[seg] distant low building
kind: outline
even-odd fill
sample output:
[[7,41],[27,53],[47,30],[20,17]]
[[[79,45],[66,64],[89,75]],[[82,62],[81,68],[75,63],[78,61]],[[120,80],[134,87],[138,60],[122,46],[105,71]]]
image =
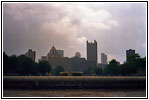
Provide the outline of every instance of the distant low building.
[[78,52],[76,52],[75,56],[71,58],[71,71],[74,72],[79,72],[84,70],[85,68],[83,67],[87,67],[84,65],[85,60],[86,62],[85,58],[81,58],[81,54]]
[[49,59],[48,57],[48,62],[49,62],[52,68],[53,69],[57,67],[58,66],[60,66],[64,68],[64,71],[70,71],[71,63],[71,62],[70,58],[66,57],[61,57],[63,58],[57,57],[50,57]]
[[85,58],[81,58],[81,54],[78,52],[76,52],[74,57],[71,58],[71,72],[81,72],[85,70],[89,67],[93,67],[92,64],[94,63],[91,62],[90,64],[89,61],[88,62]]
[[34,51],[31,50],[33,49],[29,49],[28,52],[25,53],[25,56],[31,58],[34,62],[35,60],[36,52]]
[[41,59],[39,59],[39,62],[45,60],[43,61],[48,61],[48,60],[47,56],[41,56]]
[[108,64],[99,63],[98,66],[100,68],[104,69]]

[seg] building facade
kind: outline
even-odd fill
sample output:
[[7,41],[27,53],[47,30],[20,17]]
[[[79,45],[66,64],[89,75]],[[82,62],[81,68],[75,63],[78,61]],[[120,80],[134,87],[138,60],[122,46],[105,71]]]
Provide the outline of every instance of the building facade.
[[31,50],[33,49],[29,49],[28,52],[25,53],[25,56],[31,58],[34,62],[35,60],[36,52],[34,51]]
[[63,53],[64,55],[63,51],[60,51],[60,52],[56,50],[57,49],[53,46],[50,50],[50,51],[47,55],[47,59],[50,64],[52,69],[57,68],[55,67],[60,66],[64,68],[64,71],[70,71],[71,66],[71,62],[70,58],[66,57],[63,57]]
[[105,53],[101,53],[101,64],[107,64],[107,55]]
[[48,57],[48,61],[50,64],[52,69],[57,68],[55,67],[60,66],[64,68],[64,72],[65,71],[69,72],[70,70],[71,65],[71,61],[70,58],[66,57],[50,57],[49,59]]
[[62,50],[56,50],[58,54],[62,57],[64,57],[64,51]]
[[131,57],[129,56],[135,55],[135,50],[129,49],[130,50],[126,50],[126,61],[129,62],[127,61],[132,59],[128,57]]
[[87,40],[87,61],[90,67],[98,66],[97,65],[97,43],[95,39],[94,42],[95,43],[89,42]]
[[87,67],[85,63],[86,63],[86,59],[85,58],[81,58],[81,54],[78,52],[76,52],[75,56],[71,58],[71,72],[79,72],[84,71]]
[[47,56],[41,56],[41,59],[37,60],[40,62],[41,61],[48,61],[48,60]]

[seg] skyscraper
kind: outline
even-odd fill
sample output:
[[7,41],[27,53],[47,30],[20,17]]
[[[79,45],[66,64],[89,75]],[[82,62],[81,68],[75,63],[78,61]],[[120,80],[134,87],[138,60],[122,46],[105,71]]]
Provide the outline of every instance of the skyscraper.
[[90,44],[87,40],[87,60],[91,67],[92,66],[97,66],[97,43],[95,39],[93,44],[91,41]]
[[106,53],[101,53],[101,63],[103,64],[107,64],[107,55],[104,54]]
[[53,46],[48,54],[47,53],[48,58],[51,57],[64,57],[64,51],[62,50],[55,50],[57,49]]

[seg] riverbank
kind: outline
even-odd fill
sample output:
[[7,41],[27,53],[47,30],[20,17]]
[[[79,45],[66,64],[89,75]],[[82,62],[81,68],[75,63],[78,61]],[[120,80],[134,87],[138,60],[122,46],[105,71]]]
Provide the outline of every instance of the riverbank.
[[27,90],[13,89],[15,90],[11,89],[7,90],[7,89],[3,91],[3,96],[6,97],[99,97],[97,98],[102,97],[146,97],[146,90],[142,89],[141,90],[139,89],[127,89],[129,90],[123,89],[51,89],[47,90],[47,89],[45,90],[41,89],[43,90],[38,89],[34,90]]
[[146,89],[146,78],[143,76],[106,76],[4,76],[3,79],[3,88],[6,89]]

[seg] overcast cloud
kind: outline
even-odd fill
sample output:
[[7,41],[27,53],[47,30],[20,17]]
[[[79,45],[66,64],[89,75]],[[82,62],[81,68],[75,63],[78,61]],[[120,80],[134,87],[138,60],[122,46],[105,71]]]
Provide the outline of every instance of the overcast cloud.
[[75,52],[80,52],[82,56],[86,58],[86,40],[92,41],[95,40],[98,42],[98,62],[100,62],[100,53],[105,52],[108,56],[108,60],[115,59],[121,62],[125,61],[125,55],[126,49],[135,49],[137,53],[139,53],[143,58],[146,54],[146,3],[105,3],[101,2],[89,3],[58,3],[4,3],[3,6],[3,43],[4,51],[9,55],[15,54],[16,55],[22,54],[28,51],[29,48],[36,51],[36,62],[42,56],[47,55],[52,46],[54,41],[55,48],[64,50],[64,56],[70,57],[74,56]]

